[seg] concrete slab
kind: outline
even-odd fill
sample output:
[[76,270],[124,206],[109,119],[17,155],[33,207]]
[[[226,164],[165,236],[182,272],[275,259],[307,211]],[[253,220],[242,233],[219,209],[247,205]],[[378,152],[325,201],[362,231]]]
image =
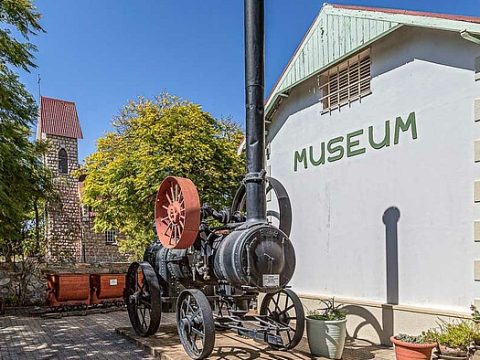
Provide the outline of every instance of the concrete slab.
[[[244,360],[249,359],[276,359],[289,360],[310,359],[314,358],[310,355],[307,341],[305,338],[294,350],[286,352],[282,351],[274,351],[266,345],[249,339],[243,338],[230,331],[224,332],[217,332],[214,351],[209,359],[220,359],[224,360],[235,359],[240,359]],[[168,360],[187,360],[191,359],[185,353],[177,335],[177,330],[171,314],[166,314],[169,316],[164,316],[159,330],[153,337],[147,338],[140,337],[136,335],[131,327],[124,327],[116,328],[116,332],[149,354],[157,358]],[[375,346],[359,340],[355,340],[348,343],[344,351],[343,360],[362,360],[366,359],[389,360],[395,360],[394,351],[390,348]]]

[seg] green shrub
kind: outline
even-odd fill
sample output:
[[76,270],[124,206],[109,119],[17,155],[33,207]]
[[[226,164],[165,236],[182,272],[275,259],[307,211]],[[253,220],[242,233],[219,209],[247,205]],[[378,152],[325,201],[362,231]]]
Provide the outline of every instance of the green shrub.
[[395,336],[396,339],[407,343],[418,344],[423,344],[433,342],[431,341],[426,341],[424,334],[415,336],[404,334],[399,334]]
[[342,320],[346,319],[346,312],[342,309],[343,305],[336,305],[333,297],[331,300],[321,300],[321,303],[326,306],[323,308],[314,310],[309,312],[307,318],[315,320],[330,321],[335,321]]
[[480,313],[476,306],[472,304],[470,308],[472,312],[471,317],[472,315],[472,320],[476,322],[480,322]]
[[4,297],[4,302],[6,306],[16,306],[18,303],[18,299],[16,295],[8,295]]
[[480,339],[480,334],[478,326],[472,320],[463,320],[459,321],[451,322],[442,321],[437,328],[428,330],[422,334],[427,342],[436,342],[448,348],[457,349],[467,351],[469,347],[472,343],[478,343]]

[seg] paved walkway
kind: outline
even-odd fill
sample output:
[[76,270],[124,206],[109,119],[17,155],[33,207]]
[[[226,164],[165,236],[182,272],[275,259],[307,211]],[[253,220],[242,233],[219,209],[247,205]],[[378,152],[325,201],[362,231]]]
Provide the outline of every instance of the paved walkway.
[[[296,348],[287,352],[281,351],[274,351],[265,344],[261,342],[256,342],[250,339],[241,337],[230,331],[221,332],[217,330],[215,341],[215,347],[209,359],[222,360],[247,360],[260,359],[273,360],[277,359],[284,360],[302,360],[313,359],[310,354],[307,340],[304,338]],[[139,348],[146,349],[149,354],[153,354],[162,359],[169,360],[189,360],[182,346],[178,337],[175,321],[174,314],[162,314],[162,323],[159,330],[154,336],[147,338],[143,338],[136,335],[131,327],[117,328],[116,331],[127,339],[137,344]],[[393,350],[389,348],[378,346],[374,346],[364,341],[347,341],[342,360],[395,360],[395,356]],[[327,358],[319,357],[316,360],[328,360]]]
[[[306,360],[314,358],[310,355],[307,341],[305,337],[295,349],[287,351],[276,351],[269,348],[266,344],[241,337],[231,332],[217,332],[215,342],[215,347],[209,359],[222,360],[254,360],[252,359],[265,360]],[[190,360],[180,343],[177,333],[176,326],[169,324],[164,324],[161,328],[154,336],[147,338],[143,338],[136,335],[130,327],[126,328],[117,328],[117,332],[126,338],[135,343],[141,348],[148,350],[148,352],[155,355],[163,360]],[[388,348],[371,345],[365,342],[356,341],[346,344],[342,360],[396,360],[392,350]],[[330,360],[326,358],[318,357],[317,360]]]
[[[153,359],[149,354],[162,354],[162,358],[174,360],[187,359],[178,339],[173,314],[163,314],[161,328],[154,338],[137,338],[132,332],[126,311],[114,311],[116,312],[90,314],[86,316],[71,316],[59,318],[32,317],[19,315],[0,316],[0,360],[25,359],[29,360],[46,359]],[[217,334],[216,345],[211,359],[309,359],[308,344],[304,341],[292,352],[279,352],[270,350],[263,344],[241,338],[229,332]],[[394,360],[394,355],[391,349],[373,346],[366,343],[354,342],[347,345],[344,354],[344,360],[362,360],[366,359],[385,360]]]
[[0,360],[27,359],[106,359],[152,359],[145,352],[115,333],[115,328],[121,326],[129,326],[127,311],[116,311],[104,314],[98,313],[86,316],[71,316],[59,318],[46,318],[15,315],[0,316]]

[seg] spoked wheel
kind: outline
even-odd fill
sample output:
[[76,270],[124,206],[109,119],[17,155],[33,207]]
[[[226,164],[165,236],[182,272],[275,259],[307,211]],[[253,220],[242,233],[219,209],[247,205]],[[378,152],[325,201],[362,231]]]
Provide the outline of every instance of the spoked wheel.
[[155,334],[159,326],[161,318],[161,304],[159,283],[156,275],[151,265],[147,262],[135,262],[130,265],[127,274],[124,298],[132,326],[138,335],[145,337]]
[[268,319],[273,321],[278,325],[286,327],[287,329],[278,333],[283,338],[283,347],[273,346],[285,350],[294,348],[301,340],[303,336],[305,323],[304,310],[301,302],[297,295],[291,289],[283,289],[275,293],[266,294],[261,304],[260,311],[260,315],[266,315]]
[[169,176],[163,180],[157,193],[155,205],[155,221],[157,234],[163,246],[167,248],[185,249],[190,247],[195,242],[199,230],[201,213],[200,208],[200,199],[196,188],[192,181],[186,178]]
[[[291,205],[288,194],[284,186],[277,180],[271,177],[267,177],[266,195],[268,196],[274,193],[277,204],[277,210],[273,210],[271,209],[267,210],[267,219],[269,223],[275,225],[280,229],[288,236],[290,235],[292,223],[292,214]],[[246,203],[246,189],[243,183],[237,190],[231,209],[232,213],[239,212],[245,213],[246,209],[245,207]]]
[[194,289],[189,289],[181,292],[177,301],[177,309],[176,313],[178,333],[182,344],[187,354],[193,359],[203,359],[208,357],[211,353],[213,349],[215,341],[215,328],[212,310],[207,298],[200,290]]

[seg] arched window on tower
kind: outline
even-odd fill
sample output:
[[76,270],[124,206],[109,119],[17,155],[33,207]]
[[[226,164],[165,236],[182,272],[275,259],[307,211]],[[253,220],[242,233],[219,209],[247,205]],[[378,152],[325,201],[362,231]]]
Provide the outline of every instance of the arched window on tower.
[[67,174],[68,172],[68,156],[66,150],[62,148],[62,149],[59,150],[58,157],[58,167],[59,173],[63,174]]

